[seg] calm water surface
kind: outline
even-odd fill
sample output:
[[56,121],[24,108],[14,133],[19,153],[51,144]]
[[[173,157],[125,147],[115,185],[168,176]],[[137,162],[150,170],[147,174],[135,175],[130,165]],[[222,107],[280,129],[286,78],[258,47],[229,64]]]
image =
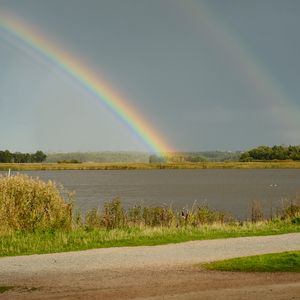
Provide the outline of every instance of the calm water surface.
[[69,190],[76,192],[75,202],[78,207],[84,211],[95,207],[102,206],[103,202],[119,196],[125,207],[141,204],[149,206],[156,205],[171,205],[176,209],[181,209],[186,206],[191,207],[194,202],[201,204],[206,203],[209,207],[230,212],[236,216],[243,219],[249,217],[249,203],[253,200],[259,200],[263,203],[266,214],[270,213],[271,209],[275,212],[277,206],[279,206],[283,199],[293,199],[296,195],[300,195],[300,170],[283,169],[261,170],[209,170],[137,170],[73,171],[31,171],[21,172],[32,176],[36,176],[44,180],[52,179],[60,183]]

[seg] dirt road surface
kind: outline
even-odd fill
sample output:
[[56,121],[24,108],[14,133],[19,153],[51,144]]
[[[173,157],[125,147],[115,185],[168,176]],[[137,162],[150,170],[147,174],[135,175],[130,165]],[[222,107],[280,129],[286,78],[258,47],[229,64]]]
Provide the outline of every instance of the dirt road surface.
[[242,273],[207,271],[200,269],[196,264],[209,261],[235,257],[294,250],[300,250],[300,232],[282,235],[259,237],[235,238],[204,241],[198,241],[160,246],[144,247],[131,247],[99,249],[75,252],[0,258],[0,286],[8,286],[13,287],[0,295],[0,299],[145,299],[153,300],[162,299],[244,299],[300,299],[300,273]]

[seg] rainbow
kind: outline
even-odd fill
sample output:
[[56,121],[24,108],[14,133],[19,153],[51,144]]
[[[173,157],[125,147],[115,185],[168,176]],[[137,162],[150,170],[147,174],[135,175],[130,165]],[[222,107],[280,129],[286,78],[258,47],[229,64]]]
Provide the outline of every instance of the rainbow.
[[151,125],[131,107],[128,104],[124,98],[120,96],[116,89],[108,85],[99,75],[94,73],[91,69],[84,65],[74,56],[48,40],[44,35],[35,30],[25,22],[20,20],[11,14],[0,14],[0,27],[3,31],[16,39],[28,48],[30,48],[39,54],[47,61],[54,65],[76,80],[83,88],[94,96],[105,107],[116,116],[119,121],[126,125],[135,136],[146,146],[148,150],[160,156],[165,153],[172,152],[171,148],[159,134],[154,130]]

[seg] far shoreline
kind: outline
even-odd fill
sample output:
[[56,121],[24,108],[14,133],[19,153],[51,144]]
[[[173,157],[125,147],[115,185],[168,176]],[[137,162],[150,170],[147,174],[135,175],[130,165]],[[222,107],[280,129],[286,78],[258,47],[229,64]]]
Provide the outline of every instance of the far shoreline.
[[300,161],[291,161],[265,161],[243,162],[236,161],[216,162],[208,162],[190,163],[186,162],[182,163],[95,163],[91,162],[77,163],[0,163],[0,171],[27,171],[60,170],[150,170],[173,169],[300,169]]

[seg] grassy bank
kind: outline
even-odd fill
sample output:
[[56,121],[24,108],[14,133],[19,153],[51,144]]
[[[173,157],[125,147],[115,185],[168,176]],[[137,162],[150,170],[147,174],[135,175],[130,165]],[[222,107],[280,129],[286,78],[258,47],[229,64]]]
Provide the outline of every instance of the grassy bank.
[[84,250],[88,249],[99,248],[150,245],[157,245],[182,242],[194,240],[201,240],[225,238],[235,237],[256,236],[280,234],[294,232],[300,232],[300,225],[294,224],[289,221],[278,221],[274,222],[244,223],[243,225],[235,224],[217,224],[205,225],[196,228],[189,226],[180,228],[172,227],[145,227],[145,226],[125,228],[118,228],[109,230],[101,229],[102,228],[89,230],[80,228],[69,231],[61,231],[57,230],[50,232],[24,232],[20,231],[3,234],[0,237],[0,256],[10,256],[49,253]]
[[0,163],[0,171],[7,171],[10,169],[14,171],[29,170],[140,170],[163,169],[277,169],[300,169],[300,161],[277,161],[255,162],[232,162],[212,162],[190,163],[162,163],[164,164],[148,163],[28,163],[24,164],[4,163]]
[[298,199],[286,203],[271,220],[264,220],[259,203],[253,202],[251,213],[251,221],[243,222],[236,221],[229,213],[212,210],[204,205],[195,205],[190,209],[186,209],[180,212],[164,206],[152,207],[135,206],[125,210],[120,200],[116,199],[105,203],[102,209],[92,209],[84,215],[73,209],[71,193],[67,204],[60,194],[64,190],[52,181],[44,182],[36,178],[20,175],[6,177],[0,175],[0,256],[24,255],[38,253],[48,253],[89,249],[94,248],[165,244],[196,240],[279,234],[294,232],[300,232],[300,204]]
[[207,269],[212,270],[226,271],[251,272],[300,272],[300,251],[294,251],[290,252],[260,255],[254,256],[237,258],[214,262],[202,265],[200,266]]

